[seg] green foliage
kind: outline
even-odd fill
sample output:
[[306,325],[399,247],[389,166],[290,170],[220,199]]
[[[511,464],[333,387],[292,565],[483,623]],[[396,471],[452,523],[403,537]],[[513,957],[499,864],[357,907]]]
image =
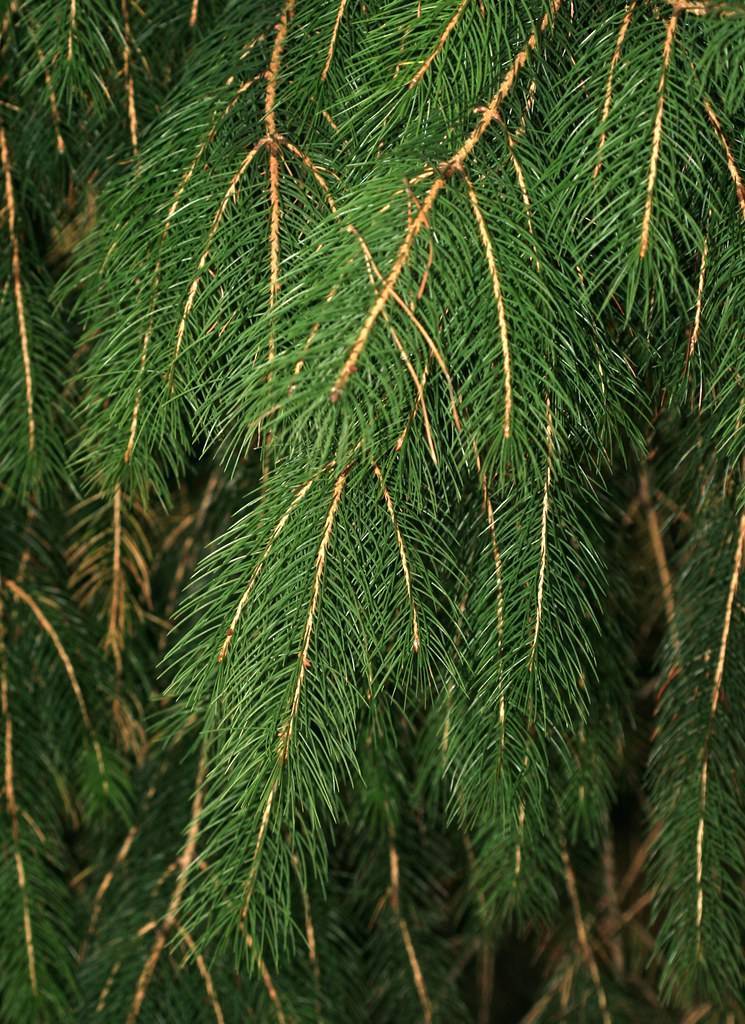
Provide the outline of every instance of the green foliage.
[[745,1004],[744,616],[743,219],[745,10],[736,0],[636,0],[609,4],[538,0],[158,0],[6,0],[0,12],[0,267],[0,681],[3,777],[0,837],[0,1016],[6,1022],[347,1021],[704,1021],[737,1024]]

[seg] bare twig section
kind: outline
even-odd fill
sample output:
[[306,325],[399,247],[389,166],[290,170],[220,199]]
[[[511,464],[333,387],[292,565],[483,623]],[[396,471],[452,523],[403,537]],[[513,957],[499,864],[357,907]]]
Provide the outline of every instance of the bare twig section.
[[112,501],[112,566],[111,589],[107,630],[104,640],[104,649],[110,651],[114,660],[117,673],[121,674],[126,620],[125,584],[122,568],[122,498],[121,485],[117,484]]
[[681,644],[679,635],[672,577],[668,564],[665,547],[656,507],[651,496],[648,470],[645,465],[640,474],[639,492],[640,502],[646,518],[647,528],[661,586],[665,615],[670,633],[671,642],[676,662],[681,663]]
[[648,250],[650,229],[662,134],[663,117],[666,93],[666,82],[672,51],[673,42],[678,22],[678,11],[674,10],[668,21],[662,59],[662,68],[657,91],[657,106],[652,136],[652,143],[647,183],[645,207],[642,223],[639,254],[640,259],[644,259]]
[[336,44],[337,36],[347,3],[347,0],[340,0],[339,6],[332,32],[325,64],[321,74],[321,80],[325,81],[328,75],[333,58]]
[[469,176],[464,172],[463,176],[466,184],[469,198],[484,250],[497,309],[503,361],[504,381],[504,405],[503,434],[506,439],[510,437],[512,408],[511,363],[507,322],[503,294],[491,240],[484,216],[481,210],[476,190]]
[[246,942],[248,946],[254,953],[262,980],[268,996],[275,1012],[278,1024],[287,1024],[287,1018],[285,1014],[275,985],[265,961],[259,952],[254,949],[254,943],[251,935],[246,934]]
[[150,984],[169,934],[176,922],[182,900],[188,872],[195,856],[204,794],[203,789],[207,764],[206,748],[202,747],[195,782],[195,791],[192,801],[190,813],[190,822],[183,851],[178,860],[178,874],[164,918],[157,930],[150,952],[139,975],[126,1024],[134,1024],[138,1018]]
[[602,156],[607,137],[606,127],[612,105],[613,91],[613,82],[616,68],[620,60],[623,46],[626,35],[630,26],[636,5],[636,0],[627,5],[626,11],[619,30],[607,77],[604,102],[601,120],[601,132],[598,145],[597,161],[593,173],[594,179],[598,176],[602,167]]
[[4,736],[4,791],[10,821],[17,881],[21,898],[25,948],[29,979],[32,992],[35,996],[38,991],[35,951],[30,906],[24,862],[22,857],[19,814],[15,793],[15,786],[13,752],[13,724],[10,710],[9,695],[9,684],[5,643],[5,628],[2,605],[0,602],[0,705],[5,723]]
[[432,1005],[421,968],[406,919],[402,913],[400,905],[400,887],[399,856],[395,845],[392,841],[389,845],[389,857],[390,889],[389,898],[391,907],[397,919],[405,949],[412,973],[414,983],[422,1009],[424,1024],[431,1024],[432,1018]]
[[201,280],[203,272],[209,258],[211,248],[223,217],[230,202],[234,197],[241,180],[255,158],[267,142],[266,138],[261,138],[247,153],[241,165],[232,178],[214,216],[208,235],[207,242],[199,260],[197,272],[190,285],[180,321],[177,330],[176,343],[170,377],[178,359],[186,328],[187,321],[192,309]]
[[239,620],[243,612],[275,542],[283,530],[292,514],[308,492],[315,481],[316,476],[307,481],[299,488],[290,504],[275,526],[259,561],[253,571],[246,587],[239,601],[217,658],[218,663],[222,662],[226,655]]
[[703,297],[708,253],[708,235],[704,239],[700,261],[697,294],[694,316],[694,321],[686,353],[684,372],[687,373],[690,362],[695,352],[699,339],[701,327]]
[[393,295],[397,282],[409,260],[416,238],[423,227],[428,224],[428,217],[439,195],[446,186],[449,177],[466,162],[491,123],[496,119],[502,104],[510,92],[522,68],[536,47],[541,36],[561,6],[562,0],[552,0],[550,11],[543,17],[537,30],[532,33],[523,49],[516,55],[510,68],[473,131],[443,167],[425,195],[417,214],[412,220],[378,296],[368,312],[367,316],[330,391],[331,402],[338,400],[356,367],[369,337],[380,315]]
[[409,89],[416,87],[425,75],[444,47],[449,36],[457,25],[469,0],[462,0],[440,36],[435,48],[425,60],[407,85]]
[[565,881],[566,886],[572,908],[577,936],[582,954],[593,984],[603,1024],[612,1024],[612,1019],[608,1007],[607,997],[601,979],[596,959],[591,946],[581,908],[574,871],[565,844],[562,843],[561,856],[564,867]]
[[704,103],[706,112],[724,150],[727,164],[730,175],[734,184],[738,203],[743,219],[745,219],[745,185],[730,145],[724,132],[719,118],[709,101],[705,98]]
[[706,806],[708,783],[710,741],[721,693],[734,604],[739,586],[745,549],[745,512],[739,518],[738,536],[728,593],[718,655],[714,674],[708,726],[703,751],[703,758],[700,781],[700,807],[696,846],[696,884],[697,890],[696,911],[697,953],[700,953],[702,942],[702,927],[704,906],[703,863]]
[[190,13],[189,20],[189,28],[194,29],[196,26],[198,20],[199,8],[199,0],[193,0]]
[[412,591],[411,578],[406,549],[399,525],[392,497],[387,487],[382,473],[377,463],[373,463],[373,471],[380,484],[383,496],[393,527],[399,551],[407,594],[411,610],[412,622],[412,632],[413,636],[412,647],[415,653],[420,649],[420,635],[417,611]]
[[108,785],[101,747],[99,742],[95,735],[86,703],[71,660],[60,639],[58,634],[34,598],[14,580],[5,579],[4,584],[14,597],[28,607],[50,640],[65,671],[77,703],[84,726],[91,736],[98,766],[103,783],[104,790],[108,792]]
[[12,176],[12,170],[4,125],[0,121],[0,160],[3,170],[8,229],[11,246],[11,268],[24,374],[29,454],[35,451],[36,432],[29,336],[26,318],[22,279],[20,248],[17,232],[15,198]]
[[77,0],[70,0],[69,11],[69,22],[67,46],[67,61],[71,63],[73,56],[73,43],[77,25]]
[[195,961],[198,970],[202,978],[209,1001],[217,1024],[224,1024],[225,1018],[217,994],[212,976],[204,957],[198,950],[192,936],[183,928],[179,926],[179,932]]
[[540,550],[540,562],[536,606],[536,617],[529,661],[529,670],[533,668],[536,653],[542,616],[547,561],[548,541],[548,523],[550,503],[550,493],[552,474],[553,446],[553,430],[550,400],[547,395],[546,400],[546,474],[544,488],[541,523]]
[[135,157],[139,154],[138,129],[138,122],[136,106],[134,80],[132,76],[131,61],[131,30],[129,12],[129,0],[121,0],[121,9],[123,28],[123,73],[127,97],[128,120],[131,146]]

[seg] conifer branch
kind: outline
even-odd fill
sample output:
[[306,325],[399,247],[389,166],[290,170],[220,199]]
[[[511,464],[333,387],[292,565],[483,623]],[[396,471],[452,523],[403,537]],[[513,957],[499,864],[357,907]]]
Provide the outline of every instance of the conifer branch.
[[108,783],[101,746],[95,734],[85,699],[72,662],[60,639],[59,635],[34,598],[14,580],[4,579],[5,585],[12,595],[30,610],[40,626],[51,642],[69,680],[84,726],[90,735],[103,785],[104,791],[108,793]]
[[707,115],[724,150],[728,169],[734,185],[738,204],[743,218],[745,220],[745,186],[729,142],[724,132],[719,118],[708,99],[704,99],[704,105]]
[[728,643],[735,600],[739,586],[745,547],[745,512],[739,518],[738,535],[732,572],[728,592],[717,660],[714,673],[708,726],[703,748],[700,781],[699,816],[696,843],[696,908],[697,958],[700,954],[702,943],[702,927],[704,908],[704,848],[705,826],[710,750],[710,742],[721,694]]
[[687,373],[690,362],[695,352],[700,335],[705,278],[707,266],[708,246],[708,234],[704,238],[700,260],[696,302],[694,316],[694,321],[686,353],[684,372]]
[[602,167],[602,156],[607,137],[607,124],[612,104],[613,94],[613,82],[616,68],[620,60],[624,41],[632,20],[637,0],[632,0],[631,4],[627,4],[626,11],[619,30],[607,77],[601,123],[601,132],[598,144],[597,161],[593,173],[594,178],[598,176]]
[[131,32],[129,12],[129,0],[121,0],[121,9],[123,28],[123,73],[127,98],[127,105],[130,140],[134,156],[137,157],[139,152],[138,129],[138,124],[135,95],[135,88],[131,68]]
[[373,471],[379,482],[383,496],[393,527],[397,542],[412,619],[412,646],[414,653],[418,652],[420,645],[420,637],[417,611],[412,591],[411,578],[406,549],[397,518],[393,501],[381,471],[377,463],[373,463]]
[[193,30],[196,26],[198,20],[199,8],[199,0],[192,0],[192,4],[189,19],[189,28]]
[[225,1024],[225,1019],[211,973],[204,957],[198,950],[191,934],[183,928],[179,926],[178,930],[193,957],[200,975],[204,983],[206,993],[215,1018],[216,1024]]
[[536,613],[534,630],[529,661],[529,670],[533,668],[537,647],[542,616],[544,591],[546,574],[548,545],[548,522],[549,516],[553,453],[553,430],[550,400],[547,395],[546,400],[546,472],[543,497],[541,523],[540,548],[540,562],[536,603]]
[[662,137],[663,114],[666,96],[666,81],[672,52],[673,42],[678,22],[678,11],[674,10],[667,23],[666,36],[663,49],[662,66],[657,93],[657,105],[652,137],[652,143],[646,191],[645,207],[642,223],[639,254],[639,259],[644,259],[648,250],[650,229],[658,164]]
[[276,1014],[277,1024],[287,1024],[287,1020],[273,979],[263,958],[260,952],[254,949],[254,944],[252,936],[246,932],[246,941],[248,948],[254,952],[265,989]]
[[286,525],[292,513],[301,502],[317,478],[312,477],[302,485],[296,493],[287,509],[275,526],[259,561],[256,565],[250,577],[247,585],[239,601],[217,658],[218,664],[224,660],[242,613],[249,599],[274,544]]
[[38,989],[38,984],[33,930],[25,867],[22,853],[18,805],[16,801],[15,789],[13,749],[13,724],[10,710],[5,621],[3,603],[0,597],[0,705],[5,723],[4,738],[4,792],[10,823],[17,882],[21,898],[25,950],[29,980],[32,992],[36,996]]
[[325,81],[328,75],[334,54],[337,36],[347,3],[347,0],[340,0],[331,36],[325,64],[321,74],[321,80]]
[[506,440],[510,437],[512,408],[511,363],[507,322],[503,294],[490,236],[478,199],[475,188],[469,176],[464,171],[463,175],[472,209],[478,228],[484,250],[497,309],[500,336],[502,348],[504,381],[504,404],[503,435]]
[[552,0],[550,11],[542,19],[538,30],[532,33],[523,49],[515,57],[509,70],[476,126],[460,147],[445,165],[444,172],[436,178],[425,195],[416,217],[411,222],[376,301],[370,308],[364,323],[330,392],[330,401],[337,401],[355,369],[374,326],[387,303],[393,296],[397,282],[409,260],[416,239],[420,231],[428,222],[428,217],[439,195],[446,186],[449,175],[463,166],[500,110],[502,104],[510,92],[522,68],[537,45],[541,36],[560,8],[562,0]]
[[[113,881],[116,868],[120,866],[126,859],[139,832],[139,826],[133,825],[129,829],[115,857],[113,864],[107,871],[101,881],[95,893],[87,933],[87,939],[95,932],[106,894]],[[85,948],[85,944],[80,954],[83,958]]]
[[20,248],[17,230],[15,197],[13,185],[12,170],[4,125],[0,121],[0,160],[3,170],[8,229],[11,246],[11,268],[24,374],[27,420],[29,455],[35,451],[36,429],[29,336],[26,317],[22,279]]
[[647,528],[661,586],[663,603],[675,658],[679,668],[681,660],[681,645],[678,629],[672,577],[668,563],[657,511],[651,497],[649,481],[649,471],[645,465],[640,473],[640,489],[639,493],[641,506],[646,516]]
[[170,374],[172,382],[175,365],[178,359],[186,328],[186,324],[195,300],[204,269],[209,258],[212,245],[219,229],[223,217],[230,202],[233,198],[241,180],[257,155],[268,143],[266,137],[259,139],[247,153],[243,161],[231,180],[219,204],[210,228],[206,244],[199,259],[197,272],[190,285],[177,330],[175,349]]
[[299,655],[299,665],[292,698],[284,721],[278,730],[279,740],[275,770],[275,777],[265,801],[249,874],[245,887],[241,917],[246,918],[258,871],[273,804],[278,791],[283,769],[288,759],[290,746],[300,705],[300,698],[307,671],[310,666],[309,655],[328,551],[334,524],[351,465],[347,465],[338,475],[333,488],[332,500],[327,513],[322,536],[316,556],[312,590],[304,630],[302,645]]
[[409,89],[416,87],[425,75],[444,47],[449,36],[456,27],[469,0],[462,0],[443,31],[434,49],[422,64],[408,84]]
[[125,588],[121,562],[122,548],[122,496],[121,485],[117,484],[112,501],[112,578],[107,629],[104,641],[104,649],[110,651],[114,659],[117,675],[121,673],[124,642],[126,608],[125,607]]
[[178,874],[164,918],[158,927],[151,949],[138,978],[132,1003],[125,1024],[135,1024],[138,1018],[149,987],[168,937],[176,922],[180,909],[188,873],[195,858],[204,796],[204,786],[207,764],[207,750],[203,745],[200,755],[195,782],[195,790],[191,805],[189,826],[183,851],[178,859]]
[[[510,157],[521,194],[523,205],[525,209],[528,232],[534,238],[532,206],[525,176],[517,155],[517,145],[515,139],[500,115],[498,119],[502,122],[503,127]],[[537,272],[540,272],[540,263],[535,242],[533,241],[534,264]]]
[[400,879],[398,850],[392,840],[389,845],[390,904],[397,921],[411,970],[416,991],[422,1008],[424,1024],[431,1024],[432,1018],[432,1005],[407,921],[401,910],[400,901]]
[[67,62],[70,63],[73,57],[73,40],[76,32],[77,22],[77,0],[70,0],[69,7],[69,24],[67,46]]
[[612,1018],[609,1011],[607,997],[600,975],[596,959],[591,947],[588,936],[587,929],[582,913],[577,887],[576,878],[565,843],[561,845],[561,857],[564,868],[566,886],[572,908],[577,936],[581,951],[594,986],[603,1024],[612,1024]]

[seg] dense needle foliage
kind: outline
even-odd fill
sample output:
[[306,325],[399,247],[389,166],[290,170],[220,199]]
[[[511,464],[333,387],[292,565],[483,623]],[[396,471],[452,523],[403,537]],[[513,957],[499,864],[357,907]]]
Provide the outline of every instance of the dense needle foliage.
[[0,5],[0,663],[2,798],[0,813],[0,1021],[25,1022],[477,1022],[740,1022],[745,1020],[745,330],[745,8],[735,0],[5,0]]

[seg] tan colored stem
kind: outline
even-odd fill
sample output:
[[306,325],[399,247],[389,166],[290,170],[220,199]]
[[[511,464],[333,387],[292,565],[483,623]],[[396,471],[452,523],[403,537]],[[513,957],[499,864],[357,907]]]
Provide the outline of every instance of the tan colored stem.
[[12,170],[4,125],[0,121],[0,160],[3,170],[8,229],[11,246],[11,269],[24,375],[29,453],[33,453],[36,445],[36,429],[29,334],[26,319],[19,240],[17,231],[15,197],[13,185]]
[[650,229],[662,136],[663,117],[666,94],[666,80],[672,52],[673,41],[678,23],[678,13],[675,9],[668,21],[662,59],[662,68],[657,91],[658,99],[652,137],[652,144],[646,190],[646,199],[641,231],[639,255],[640,259],[644,259],[648,250]]
[[434,49],[422,64],[408,84],[408,88],[411,89],[418,85],[440,53],[444,47],[449,36],[457,25],[469,0],[462,0],[444,29]]
[[378,296],[369,311],[365,320],[331,389],[330,397],[333,402],[339,398],[355,369],[369,337],[380,315],[392,297],[399,278],[408,262],[418,234],[427,223],[429,215],[438,197],[446,186],[448,177],[466,162],[488,128],[496,118],[504,101],[509,94],[522,68],[537,45],[541,36],[561,6],[562,0],[552,0],[550,11],[542,19],[538,29],[531,34],[525,46],[515,57],[511,66],[476,126],[445,166],[445,172],[436,178],[425,195],[417,214],[412,220]]

